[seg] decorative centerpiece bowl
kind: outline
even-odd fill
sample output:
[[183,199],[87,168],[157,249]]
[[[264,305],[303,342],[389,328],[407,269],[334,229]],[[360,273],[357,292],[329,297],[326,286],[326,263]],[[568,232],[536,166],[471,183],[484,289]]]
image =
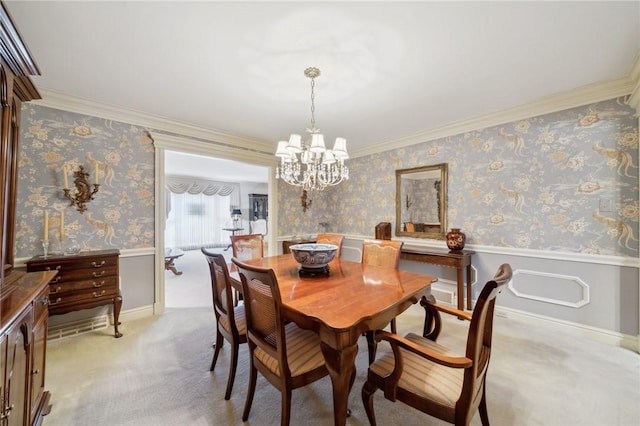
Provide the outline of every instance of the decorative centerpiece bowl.
[[291,253],[295,260],[299,263],[301,272],[318,273],[328,273],[328,265],[334,258],[338,249],[338,246],[329,244],[305,243],[303,244],[296,244],[289,247]]

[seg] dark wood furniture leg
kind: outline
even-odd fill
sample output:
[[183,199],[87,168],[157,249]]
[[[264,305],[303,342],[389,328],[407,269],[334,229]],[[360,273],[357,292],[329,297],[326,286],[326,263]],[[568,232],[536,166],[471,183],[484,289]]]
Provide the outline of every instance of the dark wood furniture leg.
[[174,257],[169,257],[165,258],[165,270],[169,270],[171,271],[176,275],[181,275],[183,271],[178,271],[176,267],[175,266],[174,261],[178,256]]
[[116,298],[115,297],[113,302],[114,310],[114,330],[115,338],[119,338],[123,336],[123,334],[118,331],[118,325],[120,325],[119,317],[122,305],[122,297],[120,293]]
[[471,266],[470,264],[466,266],[467,292],[467,310],[472,310],[472,289],[471,270]]
[[336,349],[322,342],[321,347],[332,382],[334,410],[334,425],[338,426],[342,426],[346,424],[346,419],[349,415],[348,402],[349,393],[355,377],[355,361],[358,350],[357,344],[346,347],[341,350]]
[[457,307],[460,311],[464,309],[464,297],[465,293],[464,284],[464,278],[463,273],[464,269],[461,267],[456,267],[457,275]]

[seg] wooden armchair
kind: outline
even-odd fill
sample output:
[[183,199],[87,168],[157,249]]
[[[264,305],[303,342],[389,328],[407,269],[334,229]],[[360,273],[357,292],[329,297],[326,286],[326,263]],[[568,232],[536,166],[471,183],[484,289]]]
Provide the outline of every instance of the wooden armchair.
[[339,258],[341,254],[341,248],[344,240],[344,236],[335,234],[318,233],[316,239],[316,243],[327,244],[332,244],[338,246],[338,249],[336,253],[336,257]]
[[[321,351],[319,335],[311,331],[301,329],[294,323],[286,320],[281,311],[281,298],[276,276],[273,270],[244,264],[236,257],[231,260],[237,266],[241,279],[246,313],[248,344],[250,355],[250,369],[249,388],[243,414],[242,420],[247,422],[255,391],[258,371],[275,387],[282,393],[281,408],[281,425],[288,425],[290,421],[291,401],[291,390],[305,386],[329,374]],[[273,418],[266,422],[273,425]]]
[[[426,301],[422,304],[436,319],[437,326],[426,325],[428,338],[411,333],[403,337],[383,331],[377,331],[374,338],[378,341],[384,340],[390,343],[392,350],[374,361],[369,367],[367,380],[362,388],[362,398],[371,426],[376,424],[373,406],[373,395],[377,389],[382,389],[386,399],[394,402],[398,400],[427,414],[457,425],[468,425],[478,409],[483,426],[489,424],[486,403],[486,375],[490,359],[495,301],[497,295],[512,276],[510,264],[502,264],[493,279],[484,286],[471,316],[466,312],[439,305],[433,301]],[[441,326],[439,311],[470,320],[465,356],[460,356],[435,342]]]
[[[399,261],[403,242],[399,241],[385,240],[363,240],[362,263],[366,265],[387,267],[389,268],[398,269]],[[376,347],[376,343],[373,337],[373,332],[366,332],[369,355],[369,363],[372,363],[375,357]],[[396,332],[396,321],[394,317],[390,324],[392,334]]]
[[231,360],[228,381],[224,400],[229,400],[230,398],[237,368],[239,345],[247,342],[245,314],[244,307],[235,304],[226,261],[223,255],[209,252],[204,248],[200,249],[205,256],[208,263],[210,272],[214,311],[216,320],[216,341],[214,345],[215,349],[212,362],[210,367],[210,371],[214,370],[219,353],[224,343],[224,339],[228,340],[231,346]]

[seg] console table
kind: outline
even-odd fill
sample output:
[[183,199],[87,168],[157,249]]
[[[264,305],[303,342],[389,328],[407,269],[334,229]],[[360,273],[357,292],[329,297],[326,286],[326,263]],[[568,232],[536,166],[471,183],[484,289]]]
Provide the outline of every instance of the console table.
[[467,289],[466,294],[467,301],[466,305],[468,310],[472,310],[471,302],[472,300],[472,286],[471,277],[472,257],[475,251],[465,250],[458,252],[453,252],[446,249],[442,249],[422,247],[402,247],[400,258],[406,260],[439,265],[447,267],[453,267],[457,269],[457,308],[464,311],[464,275],[466,270]]

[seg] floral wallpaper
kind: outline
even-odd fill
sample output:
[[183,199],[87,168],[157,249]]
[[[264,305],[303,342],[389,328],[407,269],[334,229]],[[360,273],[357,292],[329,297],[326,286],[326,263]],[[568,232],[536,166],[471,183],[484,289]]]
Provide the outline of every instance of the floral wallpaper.
[[[117,122],[24,103],[22,111],[18,176],[16,247],[16,257],[29,257],[43,252],[41,240],[44,236],[44,214],[48,212],[50,251],[61,252],[74,245],[83,250],[117,248],[121,249],[148,248],[154,246],[154,148],[151,138],[143,128]],[[100,187],[84,213],[77,211],[65,197],[62,189],[64,185],[63,167],[68,169],[68,184],[73,187],[72,171],[76,171],[81,164],[90,175],[88,179],[93,185],[97,166]],[[63,239],[59,239],[61,220],[64,227]]]
[[304,214],[295,197],[298,189],[279,181],[279,235],[305,235],[318,232],[318,222],[329,222],[328,231],[356,235],[373,236],[376,223],[387,221],[395,228],[395,170],[448,162],[448,227],[460,227],[466,233],[468,244],[593,254],[638,257],[638,118],[622,97],[554,113],[543,115],[349,160],[350,180],[322,193],[311,193],[312,207]]

